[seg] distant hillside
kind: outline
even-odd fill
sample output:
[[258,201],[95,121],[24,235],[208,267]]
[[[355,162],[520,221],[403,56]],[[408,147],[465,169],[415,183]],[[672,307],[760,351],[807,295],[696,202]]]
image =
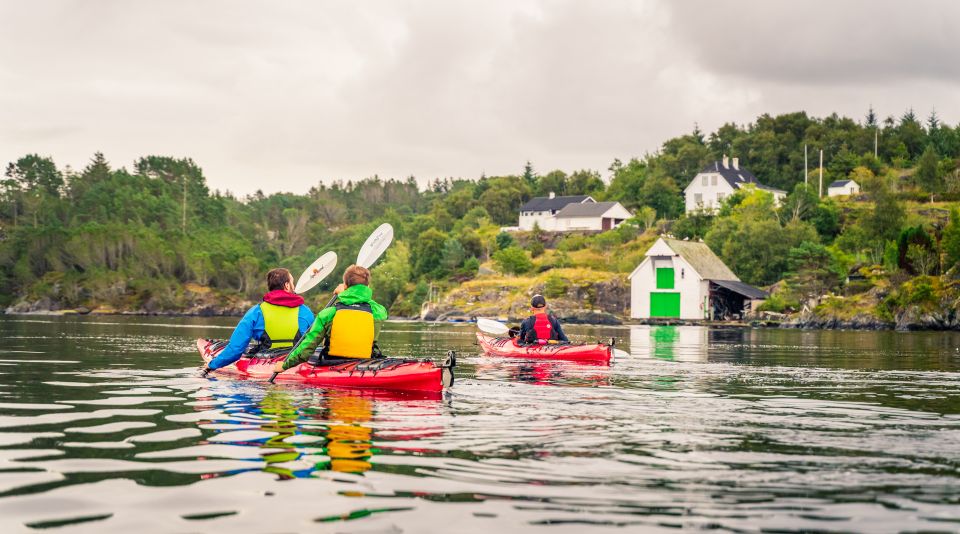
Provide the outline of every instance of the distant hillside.
[[[396,315],[417,316],[429,300],[463,311],[521,306],[530,291],[546,291],[560,306],[577,313],[599,310],[622,315],[624,278],[659,232],[704,239],[741,278],[756,285],[780,284],[770,309],[790,310],[823,296],[849,292],[848,273],[860,267],[879,266],[897,288],[901,278],[946,273],[958,260],[949,213],[960,194],[960,128],[942,124],[934,114],[922,122],[911,112],[881,121],[871,114],[861,121],[835,116],[816,118],[801,112],[772,117],[764,115],[744,126],[728,124],[711,133],[695,132],[666,141],[658,153],[614,163],[605,171],[584,170],[539,172],[529,163],[517,175],[436,181],[422,192],[413,180],[372,179],[318,186],[305,195],[257,194],[243,199],[208,189],[201,167],[191,160],[159,156],[142,157],[129,168],[114,165],[98,152],[82,170],[60,169],[51,158],[30,154],[8,165],[0,189],[0,303],[14,311],[89,309],[151,313],[237,313],[263,293],[263,273],[277,264],[298,272],[327,249],[341,256],[340,273],[366,236],[379,222],[393,223],[397,241],[375,270],[375,296]],[[499,227],[517,225],[518,207],[530,198],[549,194],[591,195],[598,200],[618,200],[638,215],[618,229],[596,235],[502,234]],[[681,191],[701,168],[725,155],[735,156],[764,183],[790,191],[784,205],[776,208],[763,194],[733,194],[718,214],[683,214]],[[821,198],[802,186],[804,144],[814,153],[824,149],[825,181],[851,176],[864,187],[861,197],[842,201]],[[339,272],[311,296],[314,306],[323,301]]]

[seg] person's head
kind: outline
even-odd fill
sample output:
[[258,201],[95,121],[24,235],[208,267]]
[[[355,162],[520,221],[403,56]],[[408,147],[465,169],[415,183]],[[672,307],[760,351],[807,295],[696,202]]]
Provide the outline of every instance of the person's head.
[[546,300],[542,295],[538,294],[532,297],[531,302],[531,310],[536,313],[539,313],[545,311],[546,305]]
[[369,285],[370,277],[370,271],[362,266],[354,265],[350,265],[343,274],[343,283],[348,288],[358,284]]
[[291,273],[286,268],[276,268],[271,270],[267,274],[267,281],[268,291],[282,290],[293,291],[294,283]]

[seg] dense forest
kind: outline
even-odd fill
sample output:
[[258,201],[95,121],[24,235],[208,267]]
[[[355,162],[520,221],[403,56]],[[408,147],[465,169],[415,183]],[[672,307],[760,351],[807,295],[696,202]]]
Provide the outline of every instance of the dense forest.
[[[624,161],[614,160],[608,169],[539,172],[528,162],[517,175],[435,180],[423,191],[414,179],[368,179],[317,185],[305,195],[259,193],[243,198],[209,189],[200,166],[190,159],[147,155],[128,167],[117,167],[97,152],[83,169],[60,168],[51,157],[29,154],[6,166],[0,196],[0,304],[38,309],[95,308],[152,312],[182,311],[206,297],[238,310],[263,291],[262,274],[278,264],[298,273],[324,250],[336,250],[343,270],[369,232],[382,221],[394,224],[397,240],[375,270],[376,298],[400,315],[414,315],[431,293],[448,291],[474,278],[542,275],[552,293],[560,294],[575,270],[621,275],[630,271],[659,232],[706,241],[743,280],[761,286],[777,285],[768,307],[778,311],[796,309],[827,294],[855,293],[848,276],[861,270],[874,285],[888,284],[882,301],[919,299],[938,290],[940,278],[960,260],[960,217],[951,203],[960,199],[960,127],[943,124],[934,112],[922,120],[912,111],[880,120],[871,109],[861,121],[835,115],[817,119],[803,112],[761,117],[747,125],[727,124],[707,135],[699,130],[666,141],[658,152]],[[553,192],[559,195],[588,194],[599,200],[619,200],[637,216],[615,230],[599,234],[502,233],[499,227],[517,224],[518,207],[529,198]],[[725,155],[735,156],[764,183],[790,192],[779,207],[766,192],[745,190],[728,198],[719,213],[683,213],[682,191],[699,169]],[[819,198],[816,188],[804,186],[804,146],[813,154],[824,150],[824,182],[852,176],[863,188],[862,195],[842,200]]]

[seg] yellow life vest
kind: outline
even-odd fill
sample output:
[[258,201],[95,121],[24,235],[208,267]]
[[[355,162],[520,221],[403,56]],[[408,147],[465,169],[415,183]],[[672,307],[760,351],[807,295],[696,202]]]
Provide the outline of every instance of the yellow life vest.
[[260,307],[264,320],[265,335],[269,338],[269,348],[281,348],[293,346],[299,332],[299,307],[293,308],[262,302]]
[[375,338],[375,329],[374,320],[370,305],[366,303],[361,303],[349,305],[338,302],[335,306],[337,310],[332,320],[330,332],[327,338],[328,346],[327,355],[332,357],[353,358],[370,358]]

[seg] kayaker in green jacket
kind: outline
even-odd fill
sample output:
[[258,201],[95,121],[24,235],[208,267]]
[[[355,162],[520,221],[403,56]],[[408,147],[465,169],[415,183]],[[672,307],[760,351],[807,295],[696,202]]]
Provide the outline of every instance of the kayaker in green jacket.
[[380,323],[388,317],[386,309],[372,299],[372,291],[369,287],[370,273],[368,269],[352,264],[343,274],[343,283],[336,288],[337,298],[335,304],[322,310],[318,313],[312,326],[295,349],[291,351],[284,361],[276,364],[274,372],[282,372],[308,360],[320,343],[324,341],[323,358],[370,358],[379,332]]

